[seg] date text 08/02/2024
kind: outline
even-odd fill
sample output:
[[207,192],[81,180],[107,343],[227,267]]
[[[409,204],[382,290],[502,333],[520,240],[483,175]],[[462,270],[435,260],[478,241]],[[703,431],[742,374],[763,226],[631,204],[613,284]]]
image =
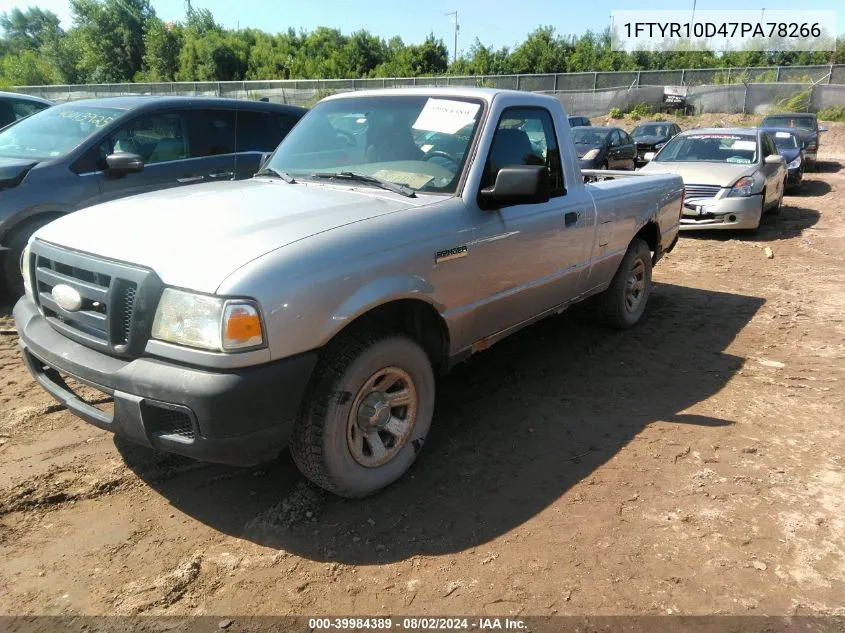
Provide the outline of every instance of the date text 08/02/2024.
[[310,618],[308,622],[309,630],[353,630],[370,629],[379,630],[398,629],[412,631],[435,630],[522,630],[526,628],[524,621],[519,619],[490,617],[478,618],[459,618],[409,617],[398,619],[386,617],[365,618],[357,617],[353,618]]

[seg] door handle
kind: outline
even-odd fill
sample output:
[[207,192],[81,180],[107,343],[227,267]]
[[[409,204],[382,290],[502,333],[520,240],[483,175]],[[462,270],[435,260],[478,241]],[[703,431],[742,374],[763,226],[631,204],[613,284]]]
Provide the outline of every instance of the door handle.
[[197,176],[185,176],[177,178],[177,182],[182,183],[188,183],[200,181],[204,178],[201,174]]
[[217,172],[209,174],[210,178],[218,179],[229,178],[234,178],[234,171],[229,171],[227,172]]
[[580,216],[580,212],[566,212],[564,216],[565,227],[568,227],[577,224],[578,220]]

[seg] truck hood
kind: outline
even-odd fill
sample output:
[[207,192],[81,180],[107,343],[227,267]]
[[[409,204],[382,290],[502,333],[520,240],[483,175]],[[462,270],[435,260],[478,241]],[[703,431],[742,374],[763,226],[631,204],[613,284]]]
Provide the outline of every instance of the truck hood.
[[224,279],[243,265],[269,252],[325,231],[422,204],[421,199],[405,199],[370,188],[354,189],[312,184],[287,184],[281,181],[257,179],[238,182],[209,183],[155,192],[98,205],[64,216],[39,230],[35,237],[57,245],[154,270],[165,284],[213,294]]
[[708,162],[652,162],[643,167],[642,171],[653,173],[674,173],[681,176],[685,184],[717,185],[721,187],[730,187],[741,177],[755,173],[760,167],[756,164],[743,164]]

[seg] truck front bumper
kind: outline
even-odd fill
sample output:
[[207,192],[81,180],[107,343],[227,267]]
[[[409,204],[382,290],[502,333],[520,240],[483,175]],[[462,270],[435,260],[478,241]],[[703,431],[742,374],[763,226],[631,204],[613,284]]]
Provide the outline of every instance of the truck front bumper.
[[759,225],[762,213],[760,194],[744,197],[730,197],[718,199],[690,199],[685,202],[681,220],[680,231],[711,229],[756,229]]
[[[115,358],[84,346],[61,335],[42,316],[33,302],[26,295],[15,305],[13,313],[17,325],[23,357],[36,381],[73,413],[91,424],[142,445],[200,460],[241,466],[257,464],[275,458],[287,443],[304,393],[317,360],[316,351],[253,367],[223,371],[186,366],[149,357],[130,359]],[[113,397],[113,412],[104,411],[84,401],[65,382],[64,377],[73,378]]]

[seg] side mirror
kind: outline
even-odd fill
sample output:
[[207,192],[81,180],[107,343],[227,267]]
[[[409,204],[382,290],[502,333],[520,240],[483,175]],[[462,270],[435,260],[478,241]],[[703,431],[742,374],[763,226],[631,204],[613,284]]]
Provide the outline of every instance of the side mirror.
[[550,198],[550,175],[547,167],[538,165],[521,165],[501,168],[498,172],[494,186],[483,189],[479,192],[479,205],[485,209],[495,209],[507,206],[523,204],[531,204],[547,202]]
[[770,154],[764,158],[764,163],[769,164],[779,164],[785,161],[782,156],[778,154]]
[[821,133],[829,131],[827,126],[819,126],[818,128],[818,132]]
[[144,163],[142,157],[134,153],[122,152],[116,152],[106,157],[107,174],[114,176],[122,176],[131,173],[137,173],[144,170]]
[[651,161],[654,158],[656,154],[655,152],[648,152],[644,154],[643,159],[647,162]]

